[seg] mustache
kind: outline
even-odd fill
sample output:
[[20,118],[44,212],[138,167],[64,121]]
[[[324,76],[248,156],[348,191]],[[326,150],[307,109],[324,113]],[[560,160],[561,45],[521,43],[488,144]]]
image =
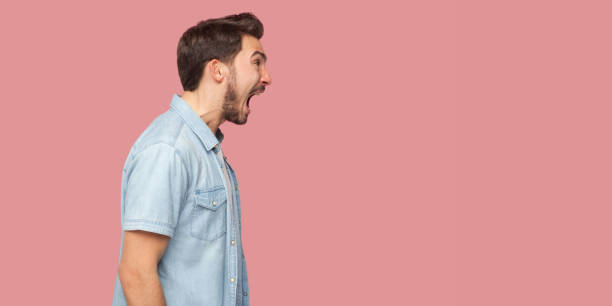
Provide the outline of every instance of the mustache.
[[265,86],[261,86],[261,87],[254,88],[251,92],[251,94],[255,93],[259,91],[262,93],[265,92]]

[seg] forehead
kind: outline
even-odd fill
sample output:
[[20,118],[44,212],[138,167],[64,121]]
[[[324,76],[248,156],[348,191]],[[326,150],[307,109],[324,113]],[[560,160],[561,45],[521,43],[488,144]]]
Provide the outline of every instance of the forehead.
[[256,38],[250,35],[243,35],[242,38],[242,49],[239,53],[243,53],[244,56],[250,57],[253,53],[255,51],[257,51],[264,52],[263,48],[259,40],[259,39]]

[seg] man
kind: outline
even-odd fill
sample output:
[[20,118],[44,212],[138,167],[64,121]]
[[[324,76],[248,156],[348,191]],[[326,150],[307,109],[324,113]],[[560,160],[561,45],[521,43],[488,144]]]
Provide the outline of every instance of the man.
[[219,127],[225,120],[241,125],[247,122],[251,97],[264,91],[272,81],[265,67],[266,56],[259,40],[263,34],[263,25],[253,14],[245,13],[203,21],[188,29],[180,38],[177,53],[179,75],[184,91],[182,96],[174,94],[168,111],[158,116],[135,142],[128,156],[123,169],[121,204],[122,240],[119,265],[112,305],[241,305],[249,305],[248,277],[242,248],[240,194],[235,173],[224,158],[221,145],[224,136]]

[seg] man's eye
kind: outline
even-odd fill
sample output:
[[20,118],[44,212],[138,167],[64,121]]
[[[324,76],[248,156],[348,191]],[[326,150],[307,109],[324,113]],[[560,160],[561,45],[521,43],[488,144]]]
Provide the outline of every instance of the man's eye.
[[259,60],[255,62],[258,66],[260,65],[260,61]]

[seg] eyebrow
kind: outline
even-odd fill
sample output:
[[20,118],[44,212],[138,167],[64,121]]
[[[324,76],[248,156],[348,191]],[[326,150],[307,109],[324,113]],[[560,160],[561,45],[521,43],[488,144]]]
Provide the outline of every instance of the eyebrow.
[[252,55],[251,54],[251,58],[257,55],[261,55],[265,63],[266,61],[267,63],[267,57],[265,53],[258,51],[254,51]]

